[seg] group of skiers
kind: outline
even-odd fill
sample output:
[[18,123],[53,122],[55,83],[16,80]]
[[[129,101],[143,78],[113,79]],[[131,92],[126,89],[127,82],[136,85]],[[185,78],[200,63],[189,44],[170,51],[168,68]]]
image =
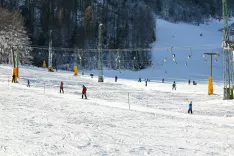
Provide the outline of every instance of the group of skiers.
[[[87,99],[87,94],[86,96],[87,89],[83,84],[82,93],[82,100],[85,96],[85,99]],[[188,114],[193,114],[192,109],[192,101],[190,102],[188,108],[189,106],[188,110]],[[61,92],[64,93],[64,89],[63,91],[64,85],[62,81],[61,80],[60,87],[60,94]],[[174,81],[172,85],[172,90],[176,90],[176,82]],[[118,79],[116,75],[115,77],[115,82],[117,82],[117,78]],[[147,80],[145,81],[146,83],[146,87],[147,85]]]
[[[83,84],[82,89],[82,97],[80,98],[84,99],[83,98],[87,99],[87,94],[86,96],[87,89]],[[60,93],[63,93],[64,95],[64,84],[62,80],[60,83]],[[189,103],[188,114],[190,113],[193,114],[192,109],[192,101]],[[172,90],[176,90],[176,82],[174,81],[172,85]],[[16,76],[13,74],[12,79],[12,83],[15,83]],[[30,82],[31,81],[27,80],[27,87],[30,87]],[[147,86],[147,82],[150,80],[146,79],[145,82],[145,86]],[[115,77],[115,81],[116,83],[118,78],[116,75]],[[196,85],[197,84],[194,80],[193,83],[193,85]],[[190,86],[191,81],[189,79],[188,83]],[[139,78],[138,82],[141,82],[141,78]],[[164,83],[164,77],[162,80],[162,83]],[[93,75],[90,76],[93,77]]]
[[[188,106],[188,114],[193,114],[192,107],[192,101],[191,101]],[[172,88],[172,90],[176,90],[176,83],[177,82],[173,81]],[[145,82],[145,86],[147,86],[147,82],[150,80],[146,79]],[[194,81],[193,80],[193,85],[197,85],[198,84]],[[165,79],[163,77],[162,82],[163,84],[165,80]],[[138,81],[139,82],[141,82],[141,76]],[[188,82],[190,86],[191,81],[189,80]]]
[[[193,81],[193,85],[197,85],[197,82]],[[190,85],[191,82],[189,78],[188,84]]]
[[[86,94],[87,89],[83,84],[82,91],[82,100],[84,96],[86,100],[87,99],[87,95]],[[60,93],[63,93],[64,95],[64,84],[62,80],[60,83]],[[13,76],[12,80],[12,84],[14,82],[15,84],[15,77],[13,74],[12,78]],[[27,87],[30,87],[30,80],[27,80]]]
[[[83,84],[82,89],[82,100],[85,96],[85,99],[87,99],[87,94],[86,96],[87,89]],[[63,93],[64,95],[64,85],[63,81],[61,81],[60,86],[60,93]]]

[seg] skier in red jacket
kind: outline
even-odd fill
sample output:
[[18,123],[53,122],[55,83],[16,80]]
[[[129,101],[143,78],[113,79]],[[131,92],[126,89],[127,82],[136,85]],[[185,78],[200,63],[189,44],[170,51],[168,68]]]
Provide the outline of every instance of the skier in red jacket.
[[62,90],[62,93],[64,93],[63,86],[63,82],[61,80],[60,87],[60,94]]
[[84,95],[86,100],[87,98],[86,93],[87,89],[83,84],[82,95],[82,100]]

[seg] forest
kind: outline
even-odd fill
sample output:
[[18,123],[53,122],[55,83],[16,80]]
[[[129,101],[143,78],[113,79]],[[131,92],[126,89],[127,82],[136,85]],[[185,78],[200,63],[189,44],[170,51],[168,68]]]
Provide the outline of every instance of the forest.
[[[98,52],[97,48],[98,42],[98,27],[101,22],[103,25],[102,34],[103,64],[108,67],[113,69],[122,68],[137,70],[149,66],[151,62],[151,46],[153,42],[157,42],[157,34],[156,19],[161,18],[173,22],[184,22],[198,25],[205,22],[210,18],[222,19],[222,0],[71,0],[67,1],[63,0],[0,0],[1,10],[8,8],[9,12],[17,10],[24,20],[23,23],[29,39],[25,45],[30,52],[31,57],[27,57],[33,65],[41,66],[43,60],[48,60],[49,31],[52,30],[51,38],[53,43],[53,65],[57,68],[69,68],[74,64],[78,64],[84,68],[96,68]],[[234,7],[234,1],[228,0],[229,15],[233,17]],[[7,63],[8,59],[2,59],[0,63]]]

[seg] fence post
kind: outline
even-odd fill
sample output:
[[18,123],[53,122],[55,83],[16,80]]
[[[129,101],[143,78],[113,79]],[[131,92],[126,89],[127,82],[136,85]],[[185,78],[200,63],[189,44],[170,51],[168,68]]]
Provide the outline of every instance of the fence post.
[[129,109],[130,111],[130,107],[129,96],[129,91],[128,94],[128,99]]

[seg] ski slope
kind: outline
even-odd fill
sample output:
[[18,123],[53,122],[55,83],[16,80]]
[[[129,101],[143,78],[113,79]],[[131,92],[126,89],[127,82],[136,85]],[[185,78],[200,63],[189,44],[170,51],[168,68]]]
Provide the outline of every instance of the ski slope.
[[[223,60],[222,55],[222,49],[221,45],[222,41],[222,31],[219,30],[223,28],[223,21],[213,20],[212,19],[209,23],[201,24],[198,26],[181,23],[175,24],[167,22],[168,21],[158,20],[157,32],[158,34],[158,41],[153,45],[153,49],[157,50],[153,50],[154,62],[155,62],[154,67],[157,75],[162,75],[164,74],[166,78],[188,79],[203,80],[207,80],[210,74],[210,57],[208,56],[204,57],[204,53],[208,53],[210,52],[214,53],[218,52],[221,57],[213,57],[213,78],[216,80],[223,80],[223,75],[222,64]],[[177,65],[173,59],[170,52],[172,46],[173,47],[172,52],[176,57]],[[169,47],[168,51],[165,49],[158,52],[157,48],[164,48]],[[162,58],[168,58],[165,64]],[[164,68],[167,72],[165,75]],[[163,63],[163,67],[159,65]],[[207,62],[203,61],[207,59]],[[189,59],[189,55],[191,58]]]
[[[12,67],[0,65],[0,83],[1,87],[0,94],[0,121],[1,125],[0,130],[0,155],[8,156],[21,155],[39,155],[48,156],[55,155],[72,156],[81,156],[94,155],[98,156],[123,155],[133,156],[136,155],[207,155],[232,155],[234,151],[234,138],[233,131],[234,127],[233,120],[234,106],[233,101],[222,101],[222,84],[215,82],[215,91],[216,95],[207,96],[207,84],[199,84],[196,86],[189,85],[185,82],[177,83],[177,91],[172,91],[170,83],[164,83],[149,82],[146,88],[144,82],[140,83],[136,81],[124,79],[119,79],[117,83],[114,82],[114,78],[105,78],[105,83],[98,83],[96,75],[93,79],[88,76],[73,76],[73,73],[60,71],[56,73],[49,73],[44,69],[29,67],[21,67],[19,83],[15,84],[8,83],[8,78]],[[81,88],[83,84],[87,86],[88,90],[87,94],[88,100],[81,99]],[[194,115],[187,115],[187,109],[188,101],[193,101],[194,109]],[[64,81],[64,86],[65,94],[59,94],[59,87],[60,81]],[[31,88],[26,87],[28,78],[31,83]],[[128,93],[129,95],[130,111],[128,103]]]
[[[10,83],[12,66],[0,64],[0,155],[7,156],[89,156],[110,156],[114,155],[129,156],[141,155],[148,156],[186,156],[190,155],[203,156],[219,155],[226,156],[233,156],[234,148],[234,115],[234,101],[223,101],[222,67],[221,58],[214,66],[214,89],[215,95],[207,96],[207,84],[206,80],[209,75],[209,62],[203,65],[203,52],[220,50],[221,34],[218,30],[223,23],[214,20],[208,25],[197,26],[182,24],[173,24],[159,19],[157,23],[158,35],[158,42],[153,45],[153,67],[137,72],[120,70],[121,72],[108,70],[104,70],[104,83],[98,83],[96,71],[86,71],[85,75],[73,76],[73,72],[60,71],[51,73],[44,69],[28,66],[21,66],[19,83],[14,84]],[[175,47],[174,51],[178,62],[178,67],[174,63],[170,55],[164,49],[171,46]],[[183,47],[188,45],[194,47],[191,59],[186,67],[184,64],[190,49]],[[81,88],[84,84],[87,88],[88,100],[81,99]],[[187,114],[188,105],[189,101],[193,101],[193,115]],[[146,87],[144,82],[137,82],[138,77],[147,78],[151,80]],[[187,83],[188,78],[198,80],[198,85],[194,86]],[[59,94],[60,81],[63,81],[65,94]],[[177,91],[172,91],[172,83],[175,79],[177,83]],[[210,45],[218,46],[196,47],[195,44]],[[31,88],[26,88],[27,80],[31,81]],[[169,56],[166,65],[162,65],[166,56]],[[118,82],[114,82],[114,75],[119,77]],[[90,72],[95,74],[93,79],[89,77]],[[164,84],[160,82],[162,77],[166,80]],[[200,39],[200,32],[204,34]],[[186,36],[189,32],[191,36]],[[164,72],[166,67],[167,73]]]
[[[223,81],[223,71],[222,42],[222,35],[223,21],[212,19],[208,22],[200,25],[199,26],[182,23],[172,23],[157,18],[156,34],[157,32],[157,41],[152,46],[152,66],[144,70],[140,71],[127,71],[121,68],[120,71],[110,71],[105,68],[104,75],[108,77],[115,75],[122,78],[133,79],[137,79],[140,77],[144,79],[157,80],[161,80],[163,78],[170,81],[188,81],[188,79],[199,81],[206,81],[210,75],[210,57],[208,56],[204,57],[204,53],[214,52],[213,53],[219,52],[220,57],[213,57],[213,79],[217,81]],[[87,72],[91,72],[97,75],[99,71],[84,71]],[[172,54],[175,54],[177,65],[173,59]],[[233,23],[234,19],[230,19],[229,23]],[[187,56],[191,56],[190,60]],[[172,53],[170,52],[172,47]],[[163,60],[166,59],[166,62]]]

